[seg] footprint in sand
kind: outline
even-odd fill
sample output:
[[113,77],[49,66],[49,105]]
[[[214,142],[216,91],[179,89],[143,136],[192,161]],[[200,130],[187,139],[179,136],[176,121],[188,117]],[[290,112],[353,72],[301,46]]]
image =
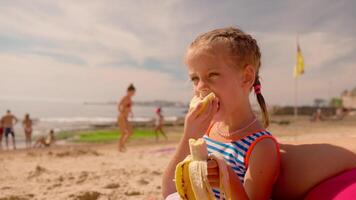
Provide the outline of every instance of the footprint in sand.
[[33,194],[25,194],[27,195],[16,196],[18,195],[13,195],[1,198],[0,199],[1,200],[29,200],[34,198],[36,196]]
[[9,186],[5,186],[1,188],[1,190],[5,190],[13,188]]
[[77,200],[95,200],[99,199],[99,198],[101,195],[101,193],[94,191],[84,191],[86,192],[82,192],[78,195],[71,194],[69,197],[72,199]]
[[142,174],[147,174],[148,173],[148,169],[144,169],[139,173]]
[[92,155],[97,156],[101,155],[100,153],[94,150],[88,149],[71,149],[71,150],[59,152],[54,155],[57,157],[76,157],[84,155]]
[[55,183],[54,185],[47,187],[47,190],[51,190],[57,187],[59,187],[63,185],[60,183]]
[[121,186],[117,183],[111,183],[107,185],[103,188],[110,189],[115,189],[120,187]]
[[35,153],[30,151],[30,153],[29,151],[26,155],[30,157],[35,157],[39,155]]
[[28,176],[27,178],[29,179],[40,176],[41,175],[49,171],[43,167],[39,166],[40,165],[37,165],[34,171],[30,171]]
[[124,194],[127,196],[133,196],[142,195],[142,193],[138,191],[126,191]]
[[152,171],[152,174],[155,175],[162,175],[162,172],[158,171]]
[[61,182],[65,181],[64,180],[63,176],[59,176],[56,180],[56,181]]
[[85,171],[84,171],[82,172],[81,172],[77,181],[75,182],[78,184],[85,182],[87,180],[89,173]]
[[137,182],[141,185],[145,185],[149,184],[149,181],[148,181],[143,178],[142,178]]

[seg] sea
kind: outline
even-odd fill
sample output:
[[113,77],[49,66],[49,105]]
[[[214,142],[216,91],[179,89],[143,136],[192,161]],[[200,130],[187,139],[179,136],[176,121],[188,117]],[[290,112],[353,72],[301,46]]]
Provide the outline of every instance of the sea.
[[[24,132],[21,123],[26,113],[29,113],[31,118],[34,120],[33,131],[33,136],[46,135],[52,128],[55,132],[88,129],[94,125],[101,125],[112,124],[116,122],[118,114],[117,105],[113,104],[89,104],[84,102],[66,101],[26,100],[0,100],[0,116],[6,115],[6,110],[10,110],[12,114],[16,116],[20,121],[14,126],[16,137],[20,137],[20,139],[24,137]],[[133,118],[128,119],[134,121],[147,121],[152,120],[155,116],[156,106],[149,106],[133,105]],[[181,107],[161,107],[166,120],[174,120],[181,117],[184,117],[187,108]]]

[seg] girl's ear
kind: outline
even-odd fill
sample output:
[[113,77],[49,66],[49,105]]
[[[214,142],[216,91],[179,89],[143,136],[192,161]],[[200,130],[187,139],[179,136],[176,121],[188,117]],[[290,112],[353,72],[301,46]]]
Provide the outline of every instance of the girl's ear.
[[255,81],[256,76],[256,72],[255,68],[251,65],[246,65],[243,71],[243,87],[244,87],[250,90],[252,87]]

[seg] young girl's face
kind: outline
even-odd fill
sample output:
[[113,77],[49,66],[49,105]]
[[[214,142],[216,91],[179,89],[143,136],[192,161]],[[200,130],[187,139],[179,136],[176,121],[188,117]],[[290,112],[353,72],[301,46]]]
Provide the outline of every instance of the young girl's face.
[[[233,112],[237,111],[248,103],[250,90],[250,89],[254,81],[247,81],[246,79],[250,75],[254,76],[254,70],[251,71],[251,67],[246,71],[247,68],[242,69],[238,69],[231,60],[222,54],[220,55],[214,54],[207,52],[197,52],[188,52],[186,61],[188,66],[189,75],[194,87],[195,94],[198,95],[205,96],[211,92],[215,93],[219,100],[219,110],[215,117],[221,119]],[[254,77],[250,77],[250,79],[254,79]]]

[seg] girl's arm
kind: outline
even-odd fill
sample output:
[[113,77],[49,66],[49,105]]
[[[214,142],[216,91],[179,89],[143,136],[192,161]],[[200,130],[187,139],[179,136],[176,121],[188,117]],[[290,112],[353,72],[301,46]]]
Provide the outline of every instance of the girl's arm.
[[217,100],[212,100],[214,101],[210,102],[208,107],[203,113],[199,115],[199,112],[203,104],[199,104],[195,109],[188,113],[185,119],[184,132],[182,138],[179,143],[175,153],[168,165],[163,175],[162,184],[162,194],[165,199],[169,194],[176,193],[175,182],[173,181],[175,174],[176,165],[180,162],[189,154],[190,154],[188,140],[192,138],[196,139],[202,137],[206,132],[213,117],[217,111]]
[[251,153],[249,160],[249,164],[248,169],[246,173],[244,182],[243,186],[244,190],[247,195],[246,199],[265,199],[267,200],[271,198],[274,183],[276,182],[279,172],[280,163],[279,152],[276,141],[270,138],[264,138],[257,143]]
[[175,171],[176,165],[180,162],[188,155],[189,155],[189,148],[188,141],[189,139],[186,134],[183,134],[183,136],[179,143],[175,153],[173,157],[169,163],[163,175],[162,184],[162,193],[164,198],[165,198],[170,194],[176,192],[175,183],[173,180],[175,175]]

